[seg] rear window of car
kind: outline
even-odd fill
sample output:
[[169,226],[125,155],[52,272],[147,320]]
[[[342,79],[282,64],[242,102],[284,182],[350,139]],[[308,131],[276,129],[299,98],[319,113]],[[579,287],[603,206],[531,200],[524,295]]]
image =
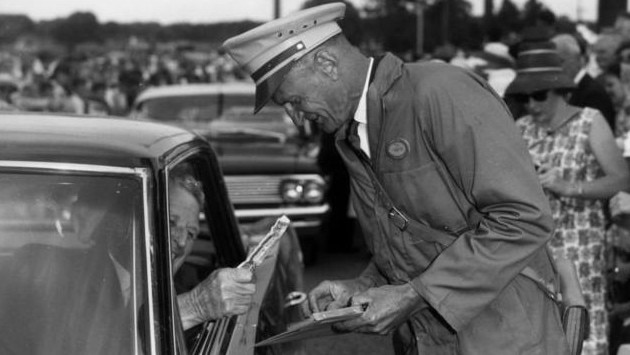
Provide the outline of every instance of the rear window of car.
[[236,106],[248,106],[253,108],[254,104],[254,97],[251,95],[224,95],[205,95],[175,96],[151,99],[143,103],[141,107],[141,116],[143,117],[161,121],[196,122],[209,122],[221,116],[226,109]]

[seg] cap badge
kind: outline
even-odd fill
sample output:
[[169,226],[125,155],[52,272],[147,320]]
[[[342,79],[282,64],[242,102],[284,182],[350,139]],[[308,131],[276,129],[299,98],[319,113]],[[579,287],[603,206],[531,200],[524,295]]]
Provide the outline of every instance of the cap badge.
[[388,143],[387,148],[387,155],[393,159],[402,159],[407,156],[410,150],[410,144],[406,139],[402,138],[396,138]]

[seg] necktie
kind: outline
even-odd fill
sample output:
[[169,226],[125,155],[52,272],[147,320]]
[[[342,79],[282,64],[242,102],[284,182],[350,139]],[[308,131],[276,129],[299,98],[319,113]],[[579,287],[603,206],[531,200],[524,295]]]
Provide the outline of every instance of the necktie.
[[347,141],[349,145],[358,157],[365,162],[370,163],[370,159],[360,147],[360,139],[358,133],[359,122],[352,120],[348,128],[347,137]]

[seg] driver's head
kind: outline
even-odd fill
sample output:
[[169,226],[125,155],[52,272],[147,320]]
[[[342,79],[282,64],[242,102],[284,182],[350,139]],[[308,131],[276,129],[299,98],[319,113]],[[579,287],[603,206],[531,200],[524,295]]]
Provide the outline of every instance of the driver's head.
[[97,235],[100,233],[118,223],[120,219],[116,215],[123,212],[116,208],[114,206],[120,195],[114,187],[108,187],[100,185],[87,185],[81,188],[78,194],[77,199],[72,206],[72,220],[77,237],[79,241],[87,245],[95,245],[101,238]]
[[173,264],[173,273],[177,272],[184,262],[185,258],[191,253],[194,239],[198,236],[200,229],[199,216],[204,199],[204,195],[199,181],[194,178],[191,174],[184,172],[173,171],[169,178],[169,220],[171,244],[171,256]]

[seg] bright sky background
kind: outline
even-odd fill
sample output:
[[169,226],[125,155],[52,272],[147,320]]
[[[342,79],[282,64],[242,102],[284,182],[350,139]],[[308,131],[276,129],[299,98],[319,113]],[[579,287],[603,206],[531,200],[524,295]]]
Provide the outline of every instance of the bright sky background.
[[[222,22],[247,19],[262,21],[272,19],[274,0],[0,0],[0,13],[20,13],[25,14],[35,20],[50,19],[58,17],[65,17],[74,12],[81,11],[89,11],[95,14],[100,22],[114,21],[118,22],[149,21],[155,21],[164,24],[179,22],[204,23]],[[558,15],[566,15],[573,19],[578,18],[591,21],[596,19],[597,11],[597,0],[542,0],[548,7]],[[281,0],[283,15],[298,10],[302,4],[303,0]],[[483,0],[468,0],[473,6],[474,15],[480,15],[483,10]],[[519,8],[527,0],[512,0]],[[350,0],[360,7],[367,0]],[[503,0],[495,0],[495,8],[499,8]]]

